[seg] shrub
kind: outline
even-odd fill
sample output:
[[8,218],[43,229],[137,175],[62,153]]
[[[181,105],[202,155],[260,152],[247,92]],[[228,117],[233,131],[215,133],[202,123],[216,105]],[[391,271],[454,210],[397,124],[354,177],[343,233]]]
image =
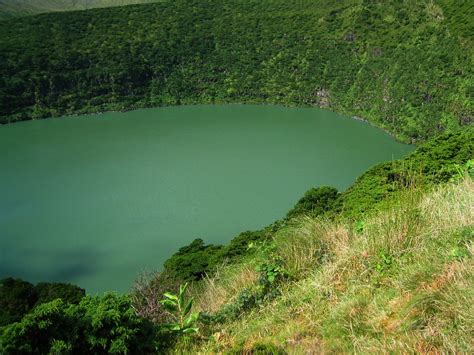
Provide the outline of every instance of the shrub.
[[0,326],[21,320],[21,318],[33,308],[38,305],[49,302],[58,298],[62,299],[66,303],[79,303],[81,299],[85,296],[85,290],[75,285],[63,283],[39,283],[35,286],[30,283],[19,279],[7,278],[0,281]]
[[130,295],[132,305],[137,314],[157,324],[166,322],[170,318],[160,302],[161,296],[166,292],[176,293],[179,289],[179,281],[165,271],[149,274],[142,274],[135,282]]
[[33,307],[37,300],[37,296],[34,287],[31,283],[19,279],[7,278],[0,281],[0,326],[6,325],[13,322],[18,321]]
[[313,188],[307,191],[304,195],[297,203],[287,214],[287,218],[291,218],[300,215],[305,214],[313,216],[317,216],[325,213],[326,212],[334,210],[337,206],[339,193],[337,189],[327,186],[317,188]]
[[3,329],[0,344],[0,354],[69,352],[76,353],[136,353],[145,354],[154,352],[157,345],[156,333],[150,322],[136,315],[127,296],[118,296],[111,293],[103,297],[91,296],[84,297],[78,305],[69,305],[59,299],[39,305],[19,322],[10,324]]
[[224,246],[205,245],[203,240],[198,238],[187,246],[180,248],[178,252],[171,256],[164,264],[164,269],[171,276],[184,281],[194,281],[202,279],[206,274],[210,272],[215,263],[215,259]]

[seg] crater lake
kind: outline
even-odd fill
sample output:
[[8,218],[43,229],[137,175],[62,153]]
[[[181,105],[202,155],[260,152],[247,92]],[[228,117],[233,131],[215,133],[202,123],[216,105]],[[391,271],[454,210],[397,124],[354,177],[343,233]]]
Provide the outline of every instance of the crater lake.
[[226,243],[242,231],[259,229],[282,217],[309,188],[328,184],[344,191],[362,172],[377,163],[399,158],[412,151],[414,147],[397,142],[387,133],[368,124],[324,110],[313,108],[287,108],[274,106],[224,105],[220,106],[191,106],[145,109],[121,113],[111,113],[23,122],[0,126],[0,277],[19,277],[29,281],[68,282],[78,284],[90,293],[128,290],[141,272],[160,269],[164,261],[180,248],[196,238],[202,238],[207,243]]

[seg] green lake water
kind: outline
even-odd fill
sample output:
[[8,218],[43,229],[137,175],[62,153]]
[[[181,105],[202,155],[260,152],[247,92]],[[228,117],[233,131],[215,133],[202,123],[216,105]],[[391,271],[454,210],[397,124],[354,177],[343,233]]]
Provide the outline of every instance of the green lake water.
[[324,185],[345,189],[366,169],[377,163],[402,157],[414,147],[398,143],[386,133],[367,124],[321,109],[230,105],[226,106],[189,106],[151,109],[77,117],[24,122],[0,127],[0,277],[13,276],[33,281],[59,281],[76,283],[92,293],[110,290],[127,291],[140,272],[160,269],[163,262],[180,247],[199,237],[210,243],[225,243],[242,231],[259,229],[282,217],[309,188]]

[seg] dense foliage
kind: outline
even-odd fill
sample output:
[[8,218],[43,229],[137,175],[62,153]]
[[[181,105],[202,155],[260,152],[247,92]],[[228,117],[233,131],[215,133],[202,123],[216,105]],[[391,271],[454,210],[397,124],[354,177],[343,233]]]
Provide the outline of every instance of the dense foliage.
[[187,281],[199,280],[211,271],[212,267],[216,264],[214,260],[219,253],[223,248],[223,246],[205,245],[203,239],[196,239],[188,245],[181,248],[170,258],[164,263],[164,269],[172,274],[175,277]]
[[382,163],[370,169],[363,174],[345,191],[340,195],[340,204],[343,210],[337,209],[336,212],[341,212],[344,216],[356,219],[368,212],[380,209],[379,204],[390,203],[391,197],[407,188],[416,186],[424,188],[428,188],[436,184],[448,182],[457,172],[457,167],[464,165],[470,160],[474,158],[474,127],[470,126],[459,132],[443,134],[421,145],[412,153],[403,159]]
[[473,8],[466,1],[461,12],[453,0],[399,2],[346,0],[342,1],[245,1],[182,0],[170,2],[93,10],[67,14],[48,14],[0,23],[0,122],[7,122],[71,114],[164,105],[234,102],[318,106],[362,117],[406,140],[424,139],[440,131],[471,123],[473,115],[474,89],[472,31]]
[[335,209],[339,199],[338,200],[339,195],[338,190],[332,187],[326,186],[317,188],[313,188],[307,191],[304,195],[297,203],[292,210],[287,213],[288,218],[294,217],[303,214],[307,214],[315,216],[320,215]]
[[75,285],[62,283],[39,283],[35,285],[20,279],[6,278],[0,281],[0,327],[20,320],[26,314],[36,306],[60,298],[65,304],[72,303],[77,305],[85,295],[85,290]]
[[102,297],[87,296],[77,305],[69,305],[59,299],[40,305],[27,315],[19,322],[11,324],[1,329],[0,348],[0,353],[5,354],[34,353],[44,354],[51,353],[73,353],[82,354],[91,353],[100,354],[104,353],[143,354],[155,352],[158,339],[158,334],[150,323],[137,315],[131,306],[128,296],[118,296],[110,294]]
[[199,238],[194,240],[188,245],[181,248],[164,263],[164,269],[167,276],[184,281],[197,281],[208,275],[212,274],[216,268],[224,263],[228,263],[233,261],[239,257],[250,253],[249,247],[255,242],[263,242],[269,239],[279,222],[262,230],[256,231],[247,231],[240,234],[231,240],[229,244],[224,246],[220,245],[206,245],[203,240]]

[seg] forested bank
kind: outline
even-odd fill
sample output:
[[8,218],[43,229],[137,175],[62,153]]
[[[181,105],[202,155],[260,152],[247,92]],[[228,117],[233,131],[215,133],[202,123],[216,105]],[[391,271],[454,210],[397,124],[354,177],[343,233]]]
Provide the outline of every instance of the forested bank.
[[441,131],[472,122],[474,97],[472,25],[473,8],[468,3],[445,0],[395,3],[349,0],[340,2],[302,1],[187,1],[171,2],[82,11],[65,14],[48,14],[0,22],[0,121],[4,123],[55,116],[152,106],[206,103],[265,103],[291,105],[318,106],[360,117],[388,130],[405,141],[423,140]]

